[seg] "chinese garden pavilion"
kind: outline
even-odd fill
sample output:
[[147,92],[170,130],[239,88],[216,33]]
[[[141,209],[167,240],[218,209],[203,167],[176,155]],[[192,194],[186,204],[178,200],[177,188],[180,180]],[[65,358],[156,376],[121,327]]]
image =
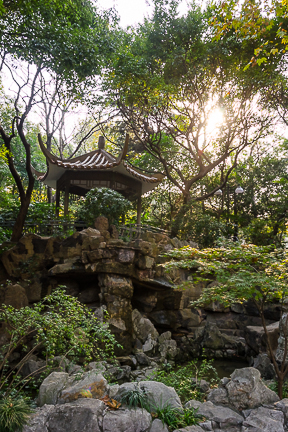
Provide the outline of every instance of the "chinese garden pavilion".
[[64,192],[64,214],[68,215],[69,194],[73,194],[83,196],[91,189],[105,187],[115,190],[131,201],[137,200],[137,224],[141,223],[141,196],[154,188],[163,181],[164,175],[159,173],[148,174],[131,166],[125,160],[128,149],[129,137],[127,133],[124,147],[117,158],[110,154],[104,149],[105,145],[104,137],[99,137],[98,145],[98,149],[93,151],[71,159],[62,160],[48,151],[43,142],[39,133],[38,138],[41,149],[46,158],[47,164],[47,169],[46,173],[42,173],[33,169],[34,174],[39,181],[56,190],[56,209],[57,215],[59,214],[60,196],[60,192]]

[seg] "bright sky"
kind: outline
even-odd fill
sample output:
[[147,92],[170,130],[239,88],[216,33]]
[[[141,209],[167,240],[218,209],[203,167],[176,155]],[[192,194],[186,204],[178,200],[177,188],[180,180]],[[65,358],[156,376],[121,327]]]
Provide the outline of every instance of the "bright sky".
[[[153,8],[153,4],[151,0],[98,0],[97,3],[101,8],[106,9],[113,7],[118,11],[120,18],[120,25],[123,27],[136,24],[143,21],[144,17],[152,14]],[[184,14],[187,9],[188,0],[182,0],[179,6],[179,13]]]

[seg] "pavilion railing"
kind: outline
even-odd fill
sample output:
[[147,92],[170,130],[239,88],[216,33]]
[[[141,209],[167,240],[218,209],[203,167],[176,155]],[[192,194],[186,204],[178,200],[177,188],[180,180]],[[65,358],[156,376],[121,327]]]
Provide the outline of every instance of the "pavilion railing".
[[[29,220],[25,221],[22,233],[25,234],[32,233],[37,234],[43,236],[71,235],[76,231],[79,231],[87,227],[84,222],[66,221],[61,220],[57,219],[53,220],[49,219],[50,220],[33,221]],[[4,221],[0,221],[0,227],[7,230],[7,231],[12,230],[16,220],[6,220]]]
[[143,224],[139,225],[135,224],[127,224],[118,227],[119,238],[122,238],[128,240],[132,240],[141,238],[141,236],[145,233],[149,232],[153,233],[164,234],[168,236],[171,234],[167,231],[162,229]]

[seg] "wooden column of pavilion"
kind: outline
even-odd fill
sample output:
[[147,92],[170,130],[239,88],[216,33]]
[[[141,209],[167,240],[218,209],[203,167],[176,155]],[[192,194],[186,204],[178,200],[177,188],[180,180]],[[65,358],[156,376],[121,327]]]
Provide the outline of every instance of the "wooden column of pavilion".
[[33,169],[34,174],[38,180],[42,182],[56,190],[56,214],[59,215],[60,197],[60,193],[64,191],[64,214],[68,215],[69,198],[69,194],[84,196],[87,192],[93,188],[107,187],[118,192],[131,201],[137,200],[137,224],[141,224],[141,196],[147,192],[153,190],[163,179],[165,175],[158,173],[149,174],[131,166],[125,159],[128,150],[129,138],[127,133],[125,143],[121,152],[117,158],[112,155],[105,150],[105,141],[103,136],[99,137],[98,146],[97,150],[82,155],[75,158],[63,160],[50,153],[44,145],[39,133],[38,138],[41,149],[46,158],[47,164],[47,169],[46,173],[41,173]]

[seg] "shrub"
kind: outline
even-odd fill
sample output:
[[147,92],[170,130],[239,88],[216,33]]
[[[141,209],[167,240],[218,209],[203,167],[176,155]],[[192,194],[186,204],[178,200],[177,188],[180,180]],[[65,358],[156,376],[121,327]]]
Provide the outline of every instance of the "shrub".
[[[85,362],[101,358],[112,357],[116,340],[109,330],[107,324],[100,323],[90,310],[75,298],[66,294],[62,289],[58,288],[50,295],[31,307],[16,309],[11,306],[2,305],[0,312],[0,321],[4,323],[9,340],[0,349],[0,390],[5,391],[5,396],[9,396],[13,388],[18,388],[19,390],[37,374],[52,367],[51,361],[56,355],[66,357],[73,361],[77,361],[81,358]],[[34,372],[31,376],[24,380],[21,377],[21,371],[24,364],[33,354],[37,354],[46,360],[46,366]],[[9,360],[14,352],[21,350],[22,359],[14,367],[10,367]]]
[[91,189],[85,196],[84,202],[79,203],[79,208],[76,214],[76,218],[86,221],[87,225],[93,226],[95,219],[99,216],[105,216],[108,220],[110,224],[114,224],[118,225],[120,217],[128,211],[132,206],[130,202],[126,199],[119,193],[110,189],[106,188],[95,189]]
[[132,389],[125,390],[122,394],[121,393],[120,400],[121,404],[125,404],[126,405],[130,408],[137,408],[135,407],[147,408],[147,392],[145,388],[140,388],[140,384],[138,384]]
[[152,417],[160,419],[162,422],[168,426],[169,430],[173,431],[176,429],[188,426],[197,425],[199,421],[203,419],[203,417],[198,415],[196,410],[192,408],[184,408],[182,411],[178,408],[171,406],[168,402],[163,406],[157,406],[153,407]]
[[0,401],[0,432],[21,432],[25,424],[27,423],[29,416],[33,411],[25,398],[19,397],[15,398],[11,397],[3,397]]
[[204,395],[199,388],[198,383],[201,379],[208,379],[213,386],[219,380],[217,372],[213,365],[213,360],[203,359],[200,363],[197,359],[188,363],[186,366],[180,367],[175,371],[171,370],[170,372],[164,371],[158,371],[155,380],[163,383],[168,386],[174,387],[182,402],[192,399],[203,400]]

